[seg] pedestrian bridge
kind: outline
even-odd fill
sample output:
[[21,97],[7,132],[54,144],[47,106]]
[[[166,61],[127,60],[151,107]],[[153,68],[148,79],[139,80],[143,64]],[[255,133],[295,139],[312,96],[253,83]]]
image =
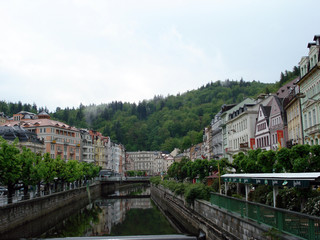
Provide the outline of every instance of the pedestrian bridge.
[[111,176],[109,177],[100,177],[100,179],[98,179],[102,182],[117,183],[149,183],[150,181],[150,177],[127,177],[115,176]]

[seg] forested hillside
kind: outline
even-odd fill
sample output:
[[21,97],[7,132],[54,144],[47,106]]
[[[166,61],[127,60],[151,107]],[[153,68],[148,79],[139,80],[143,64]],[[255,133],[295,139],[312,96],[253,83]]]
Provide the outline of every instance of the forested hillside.
[[[237,103],[248,97],[255,97],[261,93],[267,93],[274,92],[282,85],[296,77],[299,72],[294,71],[290,72],[281,73],[280,81],[274,84],[261,83],[256,81],[247,82],[242,79],[212,82],[195,90],[173,96],[156,96],[150,100],[143,100],[137,104],[117,101],[107,104],[93,105],[85,106],[81,104],[78,108],[72,108],[60,109],[58,106],[55,112],[50,113],[52,118],[65,122],[70,125],[80,128],[86,128],[96,130],[101,132],[106,136],[110,136],[113,142],[121,143],[125,146],[127,151],[150,150],[163,150],[170,151],[177,147],[181,149],[185,149],[202,141],[203,129],[210,124],[211,120],[220,109],[223,104]],[[21,110],[29,111],[46,110],[42,108],[38,110],[35,104],[33,106],[19,102],[18,104],[7,103],[4,101],[0,101],[0,112],[3,112],[9,116]]]

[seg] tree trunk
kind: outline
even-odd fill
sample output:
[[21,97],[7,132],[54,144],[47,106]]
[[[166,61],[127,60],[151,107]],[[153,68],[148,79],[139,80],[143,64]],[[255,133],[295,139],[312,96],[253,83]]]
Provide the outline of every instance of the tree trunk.
[[14,203],[13,202],[13,196],[15,191],[14,186],[15,185],[9,185],[7,186],[8,190],[8,194],[7,198],[8,204]]
[[30,198],[28,191],[28,185],[24,184],[23,184],[23,195],[24,193],[23,200],[31,199]]

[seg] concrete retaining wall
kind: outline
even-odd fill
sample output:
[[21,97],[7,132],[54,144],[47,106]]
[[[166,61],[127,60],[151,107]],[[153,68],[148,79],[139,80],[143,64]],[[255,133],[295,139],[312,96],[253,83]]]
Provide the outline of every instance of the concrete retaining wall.
[[[190,205],[186,203],[183,197],[174,195],[171,191],[160,186],[156,187],[151,185],[151,198],[164,212],[174,218],[175,223],[181,224],[190,234],[198,236],[200,231],[204,232],[206,235],[206,239],[219,240],[223,240],[228,239],[232,240],[259,239],[257,240],[270,239],[265,234],[271,229],[269,227],[241,217],[209,203],[209,202],[201,200],[195,200],[194,205]],[[288,235],[282,234],[280,239],[289,239],[287,240],[300,239]]]
[[[55,193],[44,197],[38,198],[22,201],[12,204],[0,207],[0,236],[4,233],[16,228],[21,225],[39,218],[50,213],[68,205],[76,203],[80,201],[85,204],[89,204],[89,198],[88,193],[86,187],[75,189],[63,192]],[[90,186],[90,197],[93,199],[100,196],[101,192],[101,187],[99,183],[94,185]]]

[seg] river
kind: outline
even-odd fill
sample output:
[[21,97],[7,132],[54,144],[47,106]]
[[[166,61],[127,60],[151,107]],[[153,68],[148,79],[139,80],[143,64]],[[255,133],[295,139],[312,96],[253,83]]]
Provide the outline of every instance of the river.
[[[90,204],[80,209],[75,207],[71,209],[62,209],[58,212],[17,229],[6,237],[12,239],[27,238],[51,238],[74,237],[109,236],[153,235],[174,234],[178,232],[173,228],[165,217],[154,204],[148,195],[150,195],[150,187],[141,185],[124,189],[117,191],[113,194],[105,198],[96,199]],[[58,215],[66,215],[64,218]],[[47,224],[51,222],[55,225]]]

